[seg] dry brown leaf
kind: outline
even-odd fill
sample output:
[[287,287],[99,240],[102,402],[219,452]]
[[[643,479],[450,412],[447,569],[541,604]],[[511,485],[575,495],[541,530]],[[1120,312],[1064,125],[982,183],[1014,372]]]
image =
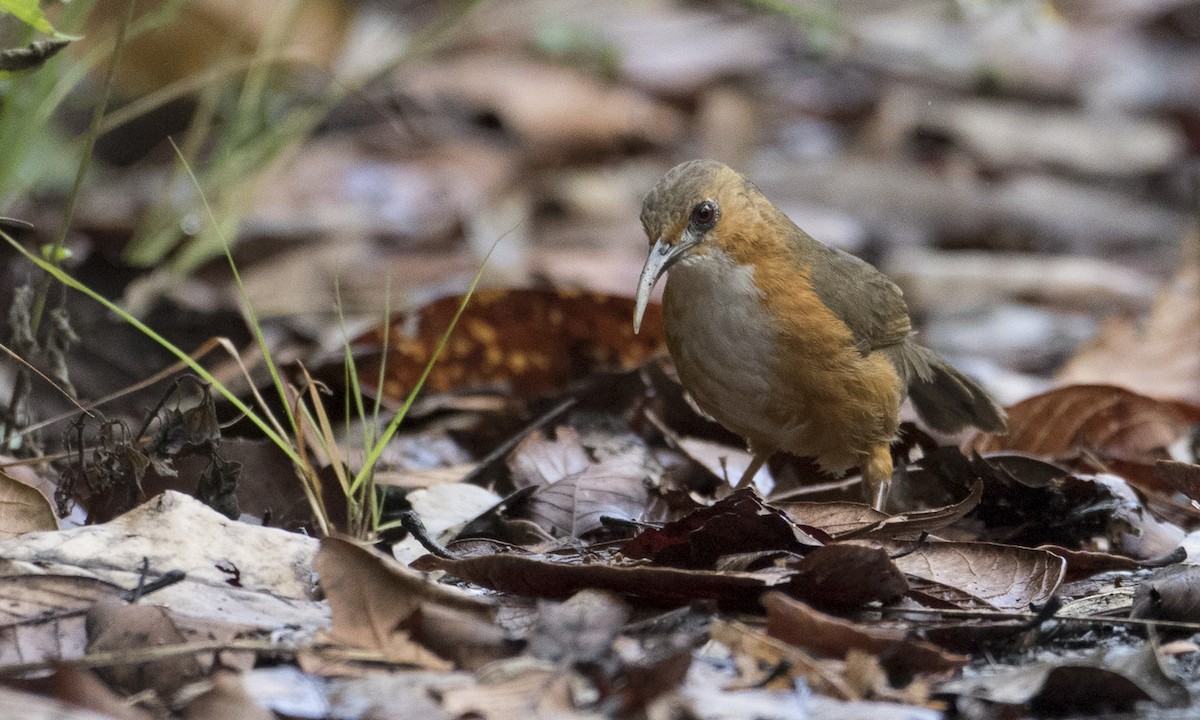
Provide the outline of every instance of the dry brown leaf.
[[114,597],[122,593],[121,589],[109,583],[86,577],[58,575],[17,575],[0,579],[0,663],[35,662],[52,659],[74,658],[83,654],[86,644],[83,612],[104,597]]
[[503,632],[491,621],[492,606],[484,600],[433,582],[388,558],[343,539],[329,537],[322,539],[314,564],[331,609],[330,639],[341,645],[376,652],[382,661],[444,671],[452,670],[456,662],[469,662],[472,667],[502,654]]
[[1200,402],[1200,267],[1193,264],[1184,267],[1159,293],[1148,317],[1142,327],[1123,317],[1108,320],[1095,340],[1073,358],[1060,370],[1056,379],[1065,384],[1110,383],[1150,396]]
[[[728,647],[744,674],[748,672],[758,676],[747,678],[748,683],[758,687],[765,686],[790,691],[795,680],[804,680],[815,692],[844,699],[861,699],[858,694],[842,675],[844,668],[840,662],[814,658],[799,648],[743,624],[716,619],[711,624],[712,639]],[[785,670],[787,674],[780,677],[779,670]]]
[[968,657],[951,653],[930,643],[908,638],[909,632],[905,628],[856,623],[823,613],[800,601],[778,592],[764,594],[762,601],[767,610],[767,634],[822,656],[844,659],[847,652],[856,649],[881,657],[888,668],[902,668],[912,673],[939,673],[960,668],[968,662]]
[[808,602],[823,607],[843,608],[860,607],[876,601],[886,604],[899,598],[909,589],[905,576],[884,550],[850,543],[839,543],[809,550],[799,561],[787,563],[788,568],[793,571],[787,586],[787,592]]
[[[87,617],[88,653],[129,651],[183,643],[188,640],[175,624],[168,610],[157,606],[131,605],[115,598],[103,598],[90,610]],[[164,701],[168,700],[183,686],[202,677],[204,669],[194,655],[180,654],[153,661],[135,664],[115,664],[97,670],[98,674],[119,691],[128,695],[150,689]]]
[[1155,464],[1155,474],[1157,478],[1171,488],[1185,495],[1192,500],[1200,500],[1200,465],[1166,460],[1158,460]]
[[[54,673],[50,676],[6,681],[12,685],[67,704],[73,707],[88,710],[87,718],[97,717],[91,713],[98,713],[111,720],[150,720],[152,715],[127,703],[115,693],[92,671],[69,663],[61,663],[55,667]],[[0,700],[0,717],[29,718],[38,716],[15,712]],[[82,716],[56,714],[52,717],[63,720],[85,720]]]
[[1150,458],[1163,451],[1187,432],[1191,423],[1200,421],[1200,407],[1154,399],[1119,387],[1108,385],[1076,385],[1056,389],[1028,399],[1008,408],[1008,431],[1006,435],[978,435],[967,444],[977,452],[1008,450],[1047,456],[1068,455],[1083,450],[1098,452],[1105,456],[1132,460]]
[[[545,290],[479,290],[473,295],[439,361],[433,366],[424,388],[441,393],[466,387],[506,386],[519,397],[538,396],[603,370],[631,369],[643,363],[664,349],[660,309],[653,305],[647,313],[640,334],[634,334],[631,321],[635,303],[629,298],[587,293]],[[414,312],[397,314],[390,323],[383,396],[392,403],[401,403],[421,375],[462,300],[458,296],[439,299]],[[356,351],[381,352],[384,346],[382,332],[374,329],[351,342]],[[365,360],[358,364],[362,386],[374,389],[379,373],[378,360]]]
[[[31,482],[40,482],[39,478],[26,468],[15,467],[7,470],[0,470],[0,541],[28,532],[58,530],[58,523],[51,500]],[[34,475],[26,481],[19,479],[28,475]]]
[[966,515],[977,506],[983,494],[983,483],[976,481],[963,500],[946,506],[891,515],[876,510],[864,504],[845,501],[820,503],[808,502],[772,503],[800,524],[820,529],[837,539],[860,537],[893,537],[901,534],[937,530],[952,524]]
[[504,54],[480,55],[408,69],[404,75],[404,91],[426,106],[437,105],[467,111],[473,118],[485,118],[526,146],[530,152],[543,158],[590,152],[619,150],[630,143],[660,145],[676,139],[684,127],[676,110],[628,87],[607,84],[574,69],[532,62]]
[[191,700],[182,711],[183,720],[227,720],[234,717],[240,720],[274,720],[277,715],[258,705],[246,691],[237,675],[229,672],[219,672],[212,677],[212,688]]
[[596,563],[584,564],[539,555],[492,554],[460,559],[448,559],[426,556],[413,564],[423,570],[440,569],[462,580],[490,589],[526,596],[554,598],[566,598],[585,589],[608,590],[662,604],[682,605],[698,599],[710,599],[743,608],[753,608],[760,592],[783,581],[779,573],[717,572],[637,565],[614,566]]
[[[1026,610],[1031,603],[1043,603],[1051,597],[1060,585],[1065,574],[1066,560],[1046,551],[989,543],[961,542],[929,542],[921,545],[909,554],[894,559],[895,564],[905,573],[952,588],[1000,610]],[[893,550],[903,550],[899,545],[892,545]]]
[[603,527],[602,517],[632,520],[642,519],[649,500],[646,484],[647,475],[645,457],[634,450],[628,450],[599,461],[593,461],[579,440],[578,433],[568,425],[557,429],[555,439],[551,440],[541,431],[534,432],[514,449],[508,460],[516,487],[537,487],[519,513],[557,537],[578,537]]
[[1200,568],[1193,565],[1182,565],[1158,570],[1150,577],[1142,581],[1137,588],[1131,613],[1132,617],[1161,619],[1194,623],[1200,620]]

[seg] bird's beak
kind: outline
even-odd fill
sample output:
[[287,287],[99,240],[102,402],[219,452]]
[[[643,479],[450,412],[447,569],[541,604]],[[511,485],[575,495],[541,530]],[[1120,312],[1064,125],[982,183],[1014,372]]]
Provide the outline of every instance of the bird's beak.
[[673,245],[665,241],[662,237],[658,238],[651,249],[640,276],[636,298],[636,302],[634,318],[634,328],[635,334],[639,332],[643,316],[654,288],[661,276],[667,271],[669,267],[682,257],[684,253],[696,244],[689,238],[685,236],[683,241]]

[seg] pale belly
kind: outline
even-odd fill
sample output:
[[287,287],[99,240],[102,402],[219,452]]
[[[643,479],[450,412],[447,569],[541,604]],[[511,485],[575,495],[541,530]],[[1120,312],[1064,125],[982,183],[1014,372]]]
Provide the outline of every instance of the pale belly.
[[668,345],[684,387],[699,407],[729,429],[745,437],[758,449],[777,449],[795,445],[792,437],[799,428],[784,429],[779,422],[788,419],[767,417],[774,389],[771,382],[778,362],[777,332],[760,302],[761,294],[753,281],[753,269],[736,264],[714,248],[709,257],[681,261],[670,270],[664,294],[664,319]]

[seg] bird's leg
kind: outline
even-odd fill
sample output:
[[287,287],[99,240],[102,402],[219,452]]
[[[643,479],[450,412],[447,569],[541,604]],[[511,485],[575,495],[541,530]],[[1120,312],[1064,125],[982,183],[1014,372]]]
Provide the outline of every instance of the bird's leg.
[[761,452],[752,450],[753,454],[753,458],[751,462],[735,487],[735,491],[751,486],[754,477],[773,453],[774,451]]
[[876,510],[882,510],[886,502],[891,482],[893,470],[893,463],[889,445],[885,443],[874,446],[863,458],[862,473],[863,489],[866,501]]

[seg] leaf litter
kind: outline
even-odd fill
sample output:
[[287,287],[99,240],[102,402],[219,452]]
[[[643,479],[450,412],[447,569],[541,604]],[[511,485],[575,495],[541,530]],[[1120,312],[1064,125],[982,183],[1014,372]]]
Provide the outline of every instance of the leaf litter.
[[[363,542],[284,531],[313,527],[296,496],[291,467],[250,440],[223,437],[225,408],[207,401],[165,409],[151,440],[131,431],[145,418],[98,418],[76,444],[61,495],[88,508],[90,525],[58,529],[39,478],[2,478],[0,649],[6,676],[51,671],[41,693],[117,717],[144,715],[115,701],[111,688],[134,694],[142,708],[189,717],[301,715],[503,717],[938,717],[945,711],[986,718],[1183,706],[1188,693],[1172,672],[1196,673],[1195,645],[1157,646],[1156,635],[1193,634],[1199,582],[1182,548],[1200,527],[1195,457],[1195,266],[1184,267],[1141,324],[1117,319],[1058,376],[1063,385],[1010,406],[1011,432],[942,447],[933,439],[897,442],[896,502],[883,513],[845,499],[855,476],[828,477],[793,457],[774,460],[755,484],[766,499],[728,489],[748,460],[739,440],[694,411],[663,361],[662,321],[652,309],[641,335],[631,334],[629,299],[545,288],[555,265],[540,259],[529,289],[481,290],[427,385],[436,394],[415,411],[386,468],[385,518],[411,521]],[[486,8],[465,24],[448,61],[411,67],[390,85],[417,141],[358,172],[308,164],[305,193],[273,182],[248,235],[284,216],[297,236],[352,191],[367,217],[354,232],[406,247],[391,262],[417,278],[469,267],[463,246],[491,233],[491,221],[526,225],[517,253],[535,257],[551,248],[531,239],[553,227],[562,257],[597,257],[569,270],[607,288],[634,249],[591,254],[564,245],[589,232],[636,237],[636,200],[623,195],[656,169],[643,153],[682,151],[681,142],[748,96],[738,83],[777,62],[809,62],[821,32],[783,42],[784,27],[748,12],[650,4],[574,14],[566,27],[536,11],[537,33]],[[782,153],[763,153],[759,175],[801,216],[815,204],[833,213],[832,236],[928,246],[1078,243],[1093,236],[1110,248],[1169,237],[1179,218],[1162,208],[1130,208],[1086,179],[1096,173],[1123,179],[1130,166],[1165,173],[1183,138],[1169,121],[1125,123],[1146,140],[1120,157],[1055,138],[1111,136],[1110,118],[1043,108],[1044,97],[1085,99],[1079,58],[1042,73],[992,57],[986,43],[928,43],[957,30],[945,16],[908,10],[855,19],[849,66],[780,67],[761,87],[778,103],[732,124],[801,139]],[[1022,284],[977,283],[1005,303],[1037,296],[1048,305],[1144,307],[1150,273],[1072,255],[996,254],[995,266],[1031,268]],[[414,385],[459,300],[453,294],[373,323],[352,342],[361,383],[394,407]],[[929,290],[930,277],[966,286],[956,252],[919,249],[909,297],[917,310],[972,301]],[[889,159],[797,164],[837,140],[846,123],[861,125]],[[877,65],[900,54],[906,71],[954,97],[911,109],[912,90]],[[355,240],[357,297],[378,300],[381,252]],[[266,296],[305,294],[253,257],[244,258]],[[318,138],[303,159],[366,155],[369,134],[348,151],[343,138]],[[295,245],[286,264],[318,272],[334,257]],[[1132,33],[1187,21],[1165,16],[1122,20]],[[1068,3],[1056,37],[1085,38]],[[342,354],[320,377],[345,393]],[[1119,45],[1113,51],[1153,76],[1157,65]],[[695,34],[716,22],[724,27],[698,55]],[[1001,106],[970,89],[983,84],[1013,96]],[[704,145],[740,151],[708,126]],[[1033,195],[1054,198],[1053,212],[1026,204]],[[922,172],[896,166],[892,158],[916,156]],[[1155,103],[1108,88],[1117,103]],[[1006,68],[981,84],[975,67]],[[956,46],[978,65],[939,54]],[[875,217],[845,214],[858,207],[882,208]],[[1048,266],[1090,275],[1068,281]],[[647,14],[661,30],[647,43]],[[303,713],[287,701],[313,698]],[[566,162],[595,165],[564,174]]]

